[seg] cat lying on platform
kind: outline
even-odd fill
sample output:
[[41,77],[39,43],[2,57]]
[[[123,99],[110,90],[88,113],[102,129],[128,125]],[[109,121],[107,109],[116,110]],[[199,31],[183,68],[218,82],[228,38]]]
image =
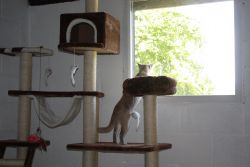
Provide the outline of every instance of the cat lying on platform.
[[[119,136],[120,140],[120,144],[126,144],[125,137],[128,131],[129,125],[128,127],[129,121],[131,116],[136,119],[137,119],[137,129],[139,125],[139,120],[140,114],[135,111],[133,111],[135,106],[138,104],[141,98],[132,96],[124,92],[121,98],[115,106],[113,111],[109,125],[106,127],[102,127],[98,128],[98,132],[101,133],[107,133],[113,130],[113,143],[117,143],[117,134],[119,124],[121,128]],[[139,68],[139,71],[136,77],[141,77],[148,76],[152,67],[152,65],[146,65],[138,64]]]

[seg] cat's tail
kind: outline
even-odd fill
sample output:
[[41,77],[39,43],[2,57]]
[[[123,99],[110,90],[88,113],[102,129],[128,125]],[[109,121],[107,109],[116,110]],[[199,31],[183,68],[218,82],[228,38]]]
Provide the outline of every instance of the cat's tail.
[[107,127],[99,127],[98,130],[99,133],[107,133],[113,130],[114,128],[114,121],[113,123],[112,119]]

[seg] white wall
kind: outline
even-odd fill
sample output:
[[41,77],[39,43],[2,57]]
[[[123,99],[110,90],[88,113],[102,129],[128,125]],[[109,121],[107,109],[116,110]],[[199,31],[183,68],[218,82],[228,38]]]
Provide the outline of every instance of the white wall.
[[[240,87],[243,93],[235,99],[230,99],[222,97],[212,98],[208,98],[202,97],[198,99],[194,98],[187,99],[171,97],[159,100],[158,110],[159,132],[159,142],[168,142],[173,144],[173,149],[160,153],[160,167],[250,167],[250,161],[250,70],[250,22],[248,18],[250,15],[250,0],[236,0],[237,44],[238,48],[237,61],[239,58],[238,74],[242,80]],[[73,63],[73,56],[58,51],[57,46],[59,42],[59,17],[61,13],[80,12],[84,12],[84,5],[83,0],[75,2],[50,5],[29,8],[30,26],[30,40],[29,42],[31,46],[44,46],[55,50],[55,55],[48,59],[43,57],[43,71],[49,60],[54,72],[50,80],[47,88],[42,85],[42,89],[53,90],[82,90],[82,57],[77,57],[77,62],[80,67],[80,71],[77,75],[77,84],[76,88],[72,88],[69,80],[70,68]],[[113,107],[121,95],[121,84],[127,73],[127,61],[129,53],[129,37],[128,2],[123,0],[100,0],[100,11],[106,11],[120,20],[121,24],[121,51],[120,55],[102,55],[98,56],[98,74],[97,89],[104,92],[105,96],[101,102],[101,125],[106,125],[109,120]],[[51,140],[51,146],[49,146],[47,154],[38,152],[35,159],[34,166],[43,167],[47,166],[60,167],[64,166],[77,167],[81,166],[81,152],[66,151],[66,144],[70,143],[81,142],[82,114],[74,122],[67,126],[51,130],[43,126],[43,133],[44,137]],[[144,166],[143,155],[115,154],[100,154],[100,167],[115,167],[117,166],[128,167]],[[6,63],[2,63],[0,76],[1,78],[0,89],[4,91],[16,87],[15,80],[17,80],[16,71],[11,75],[6,75],[4,72],[3,64],[14,64],[13,60],[7,59],[1,55],[1,62],[6,61]],[[8,136],[7,121],[2,125],[2,118],[13,120],[15,114],[12,109],[15,104],[4,106],[3,102],[11,99],[5,94],[1,93],[1,109],[7,110],[11,106],[8,113],[1,111],[0,127],[1,137]],[[143,127],[140,127],[139,133],[135,133],[134,122],[132,122],[131,129],[127,137],[129,142],[139,142],[143,141]],[[34,90],[38,88],[39,71],[38,66],[38,59],[34,60],[33,86]],[[65,109],[66,105],[57,100],[54,106],[61,114]],[[111,141],[111,134],[101,135],[102,141]],[[35,115],[33,115],[33,130],[37,127],[38,123]],[[16,15],[8,17],[20,16],[21,8],[14,12],[7,10],[11,13]],[[11,41],[12,37],[12,33],[5,29],[8,34],[6,41]],[[2,84],[7,78],[14,85]],[[10,45],[19,45],[15,43],[10,42]],[[0,16],[4,13],[0,9]],[[141,105],[137,108],[141,112]],[[1,36],[0,44],[3,45]]]

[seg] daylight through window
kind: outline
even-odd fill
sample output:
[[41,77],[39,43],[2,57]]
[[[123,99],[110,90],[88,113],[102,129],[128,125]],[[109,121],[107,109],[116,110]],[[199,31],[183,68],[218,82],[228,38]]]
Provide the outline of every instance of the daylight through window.
[[174,78],[178,81],[177,94],[182,96],[191,95],[235,95],[235,56],[234,33],[234,1],[222,1],[217,2],[193,5],[142,10],[134,10],[134,46],[135,72],[138,70],[136,64],[139,63],[146,64],[150,63],[154,64],[153,75],[165,75]]

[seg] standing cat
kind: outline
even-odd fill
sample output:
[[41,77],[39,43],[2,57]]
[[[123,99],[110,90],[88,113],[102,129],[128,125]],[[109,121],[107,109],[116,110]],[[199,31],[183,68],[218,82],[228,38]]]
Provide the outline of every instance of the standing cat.
[[[134,107],[139,103],[139,100],[140,98],[129,95],[130,94],[123,93],[122,97],[121,98],[117,104],[116,104],[112,114],[110,122],[108,126],[106,127],[102,127],[98,128],[98,132],[101,133],[107,133],[113,130],[113,143],[117,143],[117,134],[118,126],[120,125],[121,128],[119,136],[120,140],[120,144],[126,144],[125,140],[124,140],[126,133],[127,135],[128,129],[129,120],[131,116],[131,115],[137,119],[138,122],[139,120],[139,113],[133,111]],[[139,71],[136,77],[141,77],[148,76],[151,68],[152,68],[152,65],[146,65],[138,64],[139,68]]]

